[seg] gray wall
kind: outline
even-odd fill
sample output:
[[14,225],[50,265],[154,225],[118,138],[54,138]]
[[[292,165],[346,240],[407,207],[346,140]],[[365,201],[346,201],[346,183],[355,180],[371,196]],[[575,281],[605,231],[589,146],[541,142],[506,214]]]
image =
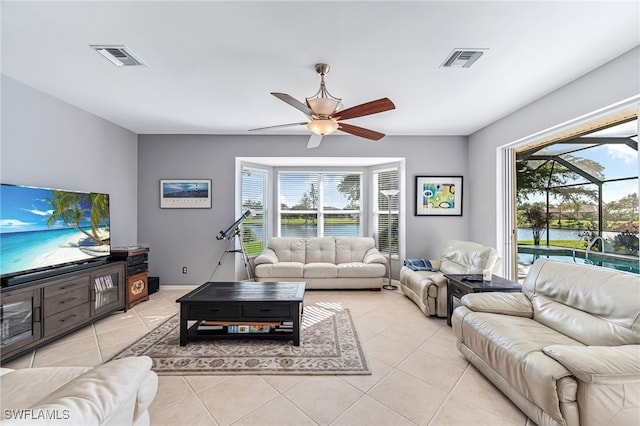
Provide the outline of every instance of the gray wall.
[[[405,197],[407,218],[406,255],[410,257],[436,257],[447,239],[468,239],[497,247],[495,214],[497,169],[496,150],[500,146],[607,106],[640,93],[640,49],[639,47],[469,137],[427,137],[389,136],[375,144],[350,136],[333,136],[326,138],[319,149],[306,150],[306,136],[234,136],[168,135],[136,135],[122,128],[2,75],[2,139],[0,149],[0,176],[1,182],[111,193],[113,243],[118,245],[142,242],[151,245],[150,266],[152,274],[161,276],[161,284],[196,284],[209,279],[224,249],[224,242],[216,241],[215,236],[235,219],[235,157],[309,156],[334,157],[405,157],[407,190]],[[464,175],[464,215],[460,217],[418,217],[414,215],[415,175]],[[159,209],[159,180],[163,178],[209,178],[213,180],[213,209]],[[226,255],[215,279],[234,279],[233,255]],[[181,275],[181,266],[189,267],[189,274]]]
[[469,164],[469,183],[467,187],[471,196],[467,199],[470,203],[473,214],[470,218],[470,239],[486,245],[498,247],[496,223],[496,200],[499,195],[496,190],[496,182],[499,164],[496,160],[499,147],[601,109],[640,94],[640,47],[636,47],[623,55],[562,87],[542,98],[477,132],[469,136],[469,158],[473,159]]
[[109,193],[111,206],[111,231],[112,244],[119,245],[135,243],[137,238],[137,135],[131,132],[10,78],[2,74],[2,123],[0,153],[0,179],[3,183],[38,186],[51,188]]
[[[139,135],[139,188],[138,218],[139,241],[150,244],[150,271],[160,276],[161,284],[198,284],[209,279],[225,248],[226,242],[214,239],[220,230],[226,229],[236,219],[235,192],[235,157],[302,157],[306,156],[329,157],[406,157],[406,182],[405,207],[407,214],[406,251],[408,257],[437,257],[445,241],[449,239],[467,239],[469,232],[468,224],[473,211],[464,200],[463,217],[415,217],[414,212],[415,175],[461,175],[467,177],[467,137],[430,137],[388,136],[376,143],[353,137],[333,135],[325,138],[318,149],[306,150],[307,136],[248,136],[162,135]],[[167,178],[180,179],[212,179],[213,209],[159,209],[159,180]],[[222,263],[212,280],[234,280],[234,254],[223,255]],[[181,272],[182,266],[187,266],[189,273],[185,276]],[[398,267],[396,263],[393,275],[397,277]]]

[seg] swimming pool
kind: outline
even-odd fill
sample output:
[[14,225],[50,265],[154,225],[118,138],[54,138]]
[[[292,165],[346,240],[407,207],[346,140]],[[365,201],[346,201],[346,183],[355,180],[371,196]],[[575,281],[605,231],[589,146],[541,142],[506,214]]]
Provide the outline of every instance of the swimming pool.
[[564,252],[560,251],[554,252],[544,252],[539,249],[518,247],[518,263],[526,267],[530,266],[538,258],[546,258],[571,263],[589,264],[632,273],[636,274],[640,274],[640,265],[637,259],[635,260],[629,257],[617,257],[614,255],[608,255],[596,252],[589,253],[588,259],[585,259],[585,254],[583,250],[577,251],[575,259],[572,252]]

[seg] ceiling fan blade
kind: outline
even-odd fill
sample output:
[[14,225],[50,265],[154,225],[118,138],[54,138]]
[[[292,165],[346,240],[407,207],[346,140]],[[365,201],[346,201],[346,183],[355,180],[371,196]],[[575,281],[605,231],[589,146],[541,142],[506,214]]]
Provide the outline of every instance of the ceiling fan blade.
[[322,140],[323,136],[318,134],[312,133],[309,140],[307,147],[308,149],[313,148],[315,148],[319,146]]
[[290,127],[300,125],[305,125],[308,123],[306,122],[302,122],[298,123],[291,123],[287,124],[270,126],[264,127],[259,128],[249,129],[249,131],[253,131],[269,129],[275,128]]
[[378,140],[385,136],[385,134],[375,131],[357,126],[352,125],[344,123],[339,123],[338,130],[357,136],[373,140]]
[[313,112],[307,105],[301,102],[289,95],[284,93],[272,92],[271,94],[281,100],[299,110],[308,116],[312,116]]
[[382,98],[380,99],[365,103],[336,112],[332,117],[340,120],[344,120],[364,116],[378,113],[390,110],[395,109],[395,106],[391,100],[387,98]]

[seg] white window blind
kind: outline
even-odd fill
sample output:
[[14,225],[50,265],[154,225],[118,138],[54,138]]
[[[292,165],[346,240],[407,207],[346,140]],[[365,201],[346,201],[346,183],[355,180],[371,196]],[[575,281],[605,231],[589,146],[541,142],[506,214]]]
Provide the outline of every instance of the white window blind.
[[280,171],[278,175],[278,191],[280,204],[279,221],[279,236],[284,237],[346,236],[361,236],[361,207],[360,200],[362,176],[361,172],[326,172],[322,171],[296,172]]
[[[374,237],[376,241],[378,249],[383,253],[389,253],[389,225],[391,228],[391,252],[392,256],[398,256],[399,240],[399,205],[400,193],[390,198],[390,207],[389,204],[389,199],[380,192],[383,190],[399,190],[399,173],[398,168],[390,168],[392,169],[376,170],[373,174],[373,191],[372,198],[374,202],[373,214],[374,218]],[[389,215],[389,207],[392,208]]]
[[253,214],[242,223],[242,238],[248,255],[251,256],[260,254],[266,246],[266,240],[268,235],[266,210],[267,202],[267,191],[268,171],[243,166],[242,171],[242,212],[244,213],[249,208]]

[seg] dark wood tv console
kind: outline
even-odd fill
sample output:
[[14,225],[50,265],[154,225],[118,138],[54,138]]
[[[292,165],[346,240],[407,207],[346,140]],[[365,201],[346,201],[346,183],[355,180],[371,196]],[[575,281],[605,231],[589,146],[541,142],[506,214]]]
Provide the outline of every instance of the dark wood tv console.
[[12,360],[34,349],[70,333],[107,315],[114,311],[124,309],[125,262],[103,263],[75,271],[30,281],[0,289],[0,363]]

